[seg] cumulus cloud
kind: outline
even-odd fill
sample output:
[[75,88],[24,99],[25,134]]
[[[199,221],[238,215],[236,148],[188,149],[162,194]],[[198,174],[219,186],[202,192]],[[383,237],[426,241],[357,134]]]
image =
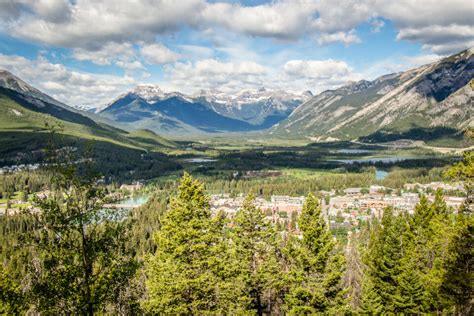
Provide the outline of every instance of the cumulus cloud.
[[74,71],[60,64],[55,64],[51,63],[45,58],[41,56],[36,59],[31,60],[21,56],[0,54],[0,68],[5,69],[18,76],[30,84],[66,104],[73,105],[83,105],[93,107],[100,105],[104,102],[114,98],[125,90],[129,89],[137,84],[136,80],[131,77],[127,76],[99,75],[90,73]]
[[191,63],[185,63],[179,62],[165,67],[165,76],[164,87],[169,90],[179,90],[188,93],[192,93],[200,89],[217,89],[227,92],[235,92],[243,89],[265,87],[272,89],[283,89],[288,91],[299,92],[309,89],[318,92],[339,86],[353,80],[357,80],[361,77],[354,73],[350,66],[343,61],[331,60],[291,60],[280,67],[268,68],[254,62],[244,61],[223,62],[213,59],[207,59]]
[[[175,30],[184,24],[189,25],[194,25],[197,17],[196,13],[200,12],[204,2],[200,0],[175,1],[171,0],[149,1],[139,1],[133,2],[125,1],[79,0],[71,5],[70,17],[65,20],[46,19],[34,10],[34,1],[28,5],[33,9],[25,12],[18,22],[14,24],[10,30],[13,35],[19,37],[51,45],[75,48],[79,47],[91,50],[96,49],[104,42],[135,42],[143,40],[152,42],[156,34],[163,33],[168,31]],[[56,1],[44,0],[51,3]]]
[[314,11],[314,6],[311,2],[291,1],[280,1],[267,4],[245,7],[238,4],[222,3],[207,4],[201,14],[203,21],[211,24],[215,24],[234,31],[251,35],[258,36],[281,38],[289,39],[298,37],[305,33],[311,21],[311,12]]
[[165,78],[168,85],[175,89],[188,92],[192,92],[198,89],[212,89],[217,88],[229,91],[234,91],[249,87],[255,87],[260,86],[264,83],[267,70],[265,67],[257,63],[249,61],[245,62],[223,62],[213,59],[206,59],[191,63],[192,62],[185,63],[179,62],[165,67]]
[[436,54],[425,54],[427,55],[410,56],[401,58],[403,62],[404,61],[407,67],[416,67],[427,64],[435,62],[440,60],[445,56],[441,56]]
[[[10,1],[6,0],[0,3],[0,10],[2,18],[14,21],[8,30],[15,36],[51,45],[92,50],[99,50],[98,43],[108,42],[123,43],[134,43],[141,41],[152,43],[156,35],[179,29],[183,26],[198,28],[215,26],[246,35],[294,40],[308,34],[315,36],[321,45],[339,41],[348,44],[358,43],[360,39],[350,31],[355,27],[376,17],[382,17],[392,20],[400,31],[397,38],[421,43],[438,53],[469,46],[474,39],[472,30],[474,11],[471,1],[463,0],[444,1],[426,0],[415,1],[411,0],[390,1],[386,0],[347,0],[339,1],[336,6],[331,0],[295,1],[285,0],[250,6],[224,2],[209,2],[202,0],[188,0],[179,2],[170,0],[153,0],[144,2],[85,0],[70,2],[66,0]],[[378,32],[384,24],[384,20],[376,19],[371,22],[373,32]],[[433,38],[433,31],[438,35]],[[459,32],[452,31],[456,28]]]
[[[391,19],[399,30],[398,39],[423,43],[427,48],[439,53],[455,50],[462,46],[467,47],[474,41],[473,26],[474,7],[471,1],[465,0],[442,1],[432,0],[348,0],[338,1],[337,5],[331,0],[319,0],[307,1],[283,0],[250,6],[234,3],[199,0],[176,1],[172,0],[128,1],[81,0],[73,2],[65,0],[40,0],[36,1],[22,0],[16,1],[6,0],[0,2],[0,14],[7,25],[6,30],[12,35],[50,45],[91,50],[99,50],[101,43],[136,43],[142,41],[153,44],[156,35],[177,30],[184,26],[199,29],[210,27],[216,27],[251,36],[266,37],[293,40],[309,35],[318,38],[320,44],[332,43],[338,41],[349,44],[361,41],[350,31],[362,23],[371,21],[373,33],[379,31],[384,23],[380,18]],[[437,34],[435,39],[433,33]]]
[[[252,6],[222,2],[209,2],[202,0],[188,0],[179,2],[170,0],[156,0],[131,2],[127,1],[119,1],[81,0],[71,3],[65,0],[52,1],[43,0],[36,2],[27,0],[22,6],[27,8],[19,19],[11,25],[9,32],[15,36],[51,45],[92,50],[98,50],[98,43],[111,42],[117,43],[145,41],[151,43],[156,35],[176,30],[183,26],[195,28],[211,27],[215,26],[247,35],[285,39],[297,39],[304,35],[317,33],[328,34],[348,31],[374,15],[369,0],[354,1],[348,0],[340,1],[336,7],[331,0],[297,1],[283,0]],[[13,3],[5,8],[15,13],[15,18],[19,17],[18,6]]]
[[405,56],[398,56],[385,59],[377,62],[364,69],[363,73],[361,74],[363,78],[368,80],[372,80],[382,75],[392,73],[396,73],[428,64],[433,63],[440,60],[446,56],[435,54],[419,54],[421,55]]
[[301,87],[305,87],[306,90],[310,89],[312,92],[318,93],[328,89],[332,89],[338,87],[351,81],[356,81],[363,78],[359,74],[355,73],[351,67],[344,61],[328,59],[329,60],[291,60],[285,63],[282,68],[283,72],[280,76],[280,80],[283,82],[291,83],[293,90],[299,89],[301,92]]
[[407,40],[423,44],[424,48],[428,49],[437,54],[447,54],[456,52],[462,49],[474,46],[474,6],[470,0],[456,0],[448,1],[426,0],[413,1],[407,0],[392,1],[382,0],[376,0],[375,7],[381,15],[393,21],[399,32],[397,36],[397,40]]
[[187,59],[207,59],[212,58],[214,54],[214,50],[212,48],[204,46],[196,45],[179,45],[179,48],[184,52],[183,56]]
[[23,1],[29,5],[35,14],[42,19],[48,21],[58,23],[66,21],[70,18],[71,10],[71,6],[68,0],[35,0],[31,1]]
[[337,61],[330,59],[326,60],[292,60],[287,62],[283,67],[284,71],[288,74],[294,76],[315,79],[327,79],[333,77],[341,77],[346,76],[352,72],[351,68],[349,66],[346,62],[342,61]]
[[329,34],[321,34],[317,40],[320,46],[331,44],[336,42],[340,42],[346,45],[361,43],[361,41],[359,37],[355,34],[355,30],[351,30],[350,32],[340,32]]
[[456,52],[464,48],[473,47],[474,45],[474,26],[464,25],[454,25],[442,26],[437,25],[415,28],[402,28],[397,36],[397,39],[424,43],[423,47],[432,51],[435,53],[446,54]]
[[151,44],[149,45],[145,45],[141,47],[140,52],[145,61],[150,64],[165,64],[177,61],[180,57],[180,55],[172,51],[166,47],[160,44]]
[[90,50],[82,48],[77,48],[73,50],[73,57],[78,60],[87,60],[99,65],[109,65],[114,61],[118,59],[122,60],[128,60],[133,59],[135,54],[133,47],[130,43],[116,43],[110,42],[105,44],[97,49]]

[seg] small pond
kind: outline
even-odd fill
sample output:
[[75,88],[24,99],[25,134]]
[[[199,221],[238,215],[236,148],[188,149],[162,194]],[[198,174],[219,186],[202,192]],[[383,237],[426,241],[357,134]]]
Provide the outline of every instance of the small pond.
[[216,159],[215,159],[203,157],[204,158],[192,158],[183,160],[186,162],[195,163],[201,163],[214,162],[218,160]]
[[405,156],[389,156],[387,157],[374,157],[370,158],[352,159],[347,159],[333,160],[339,162],[346,164],[359,163],[379,163],[377,162],[388,163],[397,162],[406,160],[421,159],[425,158],[426,157]]

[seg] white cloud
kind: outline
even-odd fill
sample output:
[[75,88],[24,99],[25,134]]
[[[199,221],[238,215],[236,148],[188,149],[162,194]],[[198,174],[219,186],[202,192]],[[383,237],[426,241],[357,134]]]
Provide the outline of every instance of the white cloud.
[[103,43],[137,43],[142,41],[149,44],[154,42],[157,35],[177,30],[184,26],[200,30],[209,27],[222,28],[245,35],[293,40],[309,35],[316,38],[320,37],[319,42],[323,44],[338,41],[348,44],[356,43],[360,40],[350,31],[361,24],[372,20],[372,31],[377,32],[383,25],[381,18],[392,20],[399,31],[398,39],[422,43],[427,48],[439,53],[456,50],[460,47],[468,47],[474,41],[473,26],[474,6],[470,0],[441,1],[437,0],[343,0],[336,3],[331,0],[284,0],[249,6],[225,2],[208,2],[204,0],[188,0],[184,1],[164,0],[134,1],[79,0],[72,2],[64,0],[12,1],[0,1],[0,14],[4,30],[14,36],[56,46],[85,49],[89,51],[98,51]]
[[374,19],[371,23],[371,31],[372,33],[376,33],[380,32],[383,27],[384,27],[385,23],[383,20],[378,19]]
[[442,54],[454,53],[462,49],[474,46],[474,6],[471,0],[453,0],[449,1],[427,0],[400,0],[396,1],[380,0],[376,0],[375,7],[380,15],[393,21],[395,25],[399,30],[397,39],[411,41],[423,44],[423,47],[430,50],[435,53]]
[[67,90],[67,88],[63,85],[57,82],[51,81],[47,81],[43,83],[42,82],[42,86],[49,91],[60,92],[66,92]]
[[359,37],[355,34],[355,30],[351,30],[350,32],[338,32],[330,34],[321,34],[317,40],[319,45],[323,46],[326,45],[338,42],[340,42],[346,45],[361,43],[361,41]]
[[360,23],[369,19],[374,15],[368,0],[355,1],[347,0],[338,2],[337,6],[330,0],[301,1],[285,0],[252,6],[246,6],[224,2],[207,2],[203,0],[188,0],[179,2],[171,0],[156,0],[131,2],[125,1],[79,0],[75,2],[42,0],[38,2],[31,1],[24,4],[30,10],[22,10],[23,14],[18,19],[20,7],[13,4],[4,7],[12,12],[17,21],[11,25],[9,32],[15,36],[51,45],[73,48],[83,48],[89,50],[99,50],[98,43],[111,42],[122,43],[126,42],[135,43],[142,41],[152,43],[156,35],[176,30],[183,26],[195,28],[211,27],[215,26],[247,35],[285,39],[297,39],[307,34],[321,33],[326,34],[349,31]]
[[135,70],[144,69],[144,68],[143,64],[139,61],[138,60],[128,61],[124,61],[118,60],[117,62],[116,60],[116,65],[124,69],[129,70]]
[[123,61],[133,59],[135,54],[134,50],[132,45],[128,43],[116,43],[110,42],[105,44],[99,48],[94,50],[90,50],[81,48],[77,48],[73,50],[73,57],[78,60],[86,60],[91,61],[99,65],[107,65],[111,64],[114,60],[121,60]]
[[140,52],[145,61],[150,64],[165,64],[177,61],[180,57],[180,55],[172,51],[166,47],[160,44],[151,44],[149,45],[145,45],[141,47]]
[[56,22],[62,22],[66,21],[70,18],[71,8],[69,1],[65,0],[34,0],[30,1],[26,0],[24,4],[29,4],[37,16],[47,21]]
[[356,81],[362,79],[361,75],[354,72],[352,68],[344,61],[328,59],[329,60],[290,60],[283,65],[283,74],[279,75],[280,86],[285,84],[291,86],[293,91],[311,90],[315,93],[318,93],[328,89],[333,89],[338,87],[351,81]]
[[114,98],[125,90],[130,89],[137,84],[137,81],[131,77],[127,76],[99,75],[90,73],[76,71],[69,69],[63,65],[50,63],[48,60],[41,56],[36,59],[32,60],[16,55],[6,55],[0,54],[0,68],[5,69],[18,76],[33,86],[41,90],[62,102],[71,105],[83,105],[96,107]]
[[263,66],[254,62],[223,62],[212,59],[206,59],[191,63],[185,63],[179,62],[165,67],[165,78],[166,85],[173,89],[188,92],[192,92],[201,89],[211,89],[218,88],[222,90],[235,91],[243,89],[247,87],[257,87],[263,84],[267,69]]
[[353,71],[346,62],[342,61],[337,61],[330,59],[326,60],[291,60],[286,63],[283,67],[284,71],[289,75],[299,77],[314,79],[328,79],[334,77],[343,77],[348,75]]
[[406,57],[401,58],[403,59],[401,60],[405,62],[407,68],[416,67],[438,61],[444,57],[436,54],[427,54],[425,55],[412,56]]
[[446,54],[457,52],[465,48],[469,48],[474,46],[474,26],[462,25],[454,25],[442,26],[437,25],[415,28],[407,28],[401,29],[397,36],[397,39],[424,43],[423,47],[432,51],[435,53]]
[[[149,1],[138,1],[134,2],[124,1],[77,0],[72,6],[69,19],[61,21],[45,19],[39,14],[25,12],[18,22],[13,24],[10,30],[13,35],[23,38],[52,45],[74,48],[81,47],[89,50],[98,49],[100,44],[106,42],[136,42],[142,40],[152,42],[156,34],[162,33],[179,28],[184,24],[194,26],[197,14],[205,3],[201,0],[175,1],[171,0]],[[29,5],[34,8],[34,4]]]
[[105,44],[97,50],[91,50],[80,48],[73,49],[73,58],[83,61],[83,60],[87,60],[99,65],[107,65],[114,64],[126,70],[133,70],[144,69],[143,64],[138,59],[137,53],[131,43],[116,43],[110,42]]
[[208,4],[201,14],[203,20],[211,24],[215,24],[234,31],[251,35],[257,36],[281,38],[296,38],[305,33],[311,19],[311,15],[313,4],[309,2],[289,1],[281,1],[261,5],[245,7],[237,4],[221,3]]
[[183,57],[187,59],[208,59],[213,57],[214,55],[214,51],[212,48],[204,46],[194,45],[179,45],[179,47],[184,53],[183,52]]
[[168,90],[177,90],[189,93],[202,89],[216,89],[228,92],[234,92],[250,88],[258,88],[264,86],[271,89],[281,89],[294,92],[299,92],[310,89],[318,92],[339,86],[353,80],[357,80],[361,77],[354,73],[346,62],[333,60],[292,60],[279,67],[269,68],[254,62],[243,62],[239,61],[227,62],[221,62],[214,59],[207,59],[191,63],[177,63],[166,66],[164,83],[159,84]]

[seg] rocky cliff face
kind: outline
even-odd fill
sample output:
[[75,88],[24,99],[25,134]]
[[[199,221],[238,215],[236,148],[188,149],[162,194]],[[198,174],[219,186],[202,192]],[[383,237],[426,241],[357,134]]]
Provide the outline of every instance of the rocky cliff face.
[[285,120],[273,127],[269,133],[286,137],[301,136],[311,137],[317,140],[334,139],[352,139],[381,131],[391,132],[396,131],[407,131],[413,128],[423,128],[446,127],[461,130],[474,125],[473,89],[470,83],[474,75],[474,49],[469,49],[435,63],[427,65],[401,73],[383,76],[373,81],[362,81],[350,84],[335,90],[323,92],[302,104]]

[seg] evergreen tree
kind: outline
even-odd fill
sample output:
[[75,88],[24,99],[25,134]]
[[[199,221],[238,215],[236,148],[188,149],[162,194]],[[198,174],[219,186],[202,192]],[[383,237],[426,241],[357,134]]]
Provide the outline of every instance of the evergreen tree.
[[445,271],[441,285],[440,292],[443,300],[447,306],[453,307],[454,312],[459,315],[467,315],[471,314],[473,310],[474,286],[474,220],[472,215],[466,215],[460,210],[457,222],[457,230],[449,246],[449,256],[444,265]]
[[395,307],[394,311],[397,313],[412,314],[419,314],[426,311],[427,298],[425,289],[415,265],[410,263],[402,264],[402,272],[397,277],[397,290],[394,296],[394,303]]
[[278,313],[279,311],[281,289],[283,280],[282,269],[277,257],[278,251],[275,231],[270,222],[265,219],[265,215],[263,211],[255,206],[253,196],[249,194],[246,198],[242,207],[236,214],[234,232],[231,239],[235,243],[238,259],[241,263],[240,273],[244,283],[244,291],[248,296],[250,300],[246,310],[261,315],[264,313]]
[[385,307],[382,301],[382,298],[379,292],[379,288],[375,286],[372,280],[369,276],[363,278],[362,289],[361,303],[359,311],[361,314],[368,315],[380,315],[384,310],[385,312]]
[[80,177],[74,163],[54,165],[54,175],[55,191],[45,198],[36,197],[34,204],[40,211],[26,210],[24,214],[33,224],[33,228],[26,234],[25,243],[31,257],[28,268],[31,285],[28,295],[36,312],[59,314],[64,313],[93,314],[99,311],[116,308],[116,295],[126,289],[137,268],[137,263],[122,251],[125,242],[127,226],[121,219],[120,211],[114,210],[105,210],[102,205],[106,202],[105,191],[95,185],[96,178],[92,172]]
[[419,203],[415,206],[415,209],[413,219],[413,227],[415,231],[415,233],[420,233],[421,228],[422,229],[426,229],[428,227],[429,223],[434,215],[434,213],[433,209],[426,196],[425,195],[421,195]]
[[11,315],[20,314],[24,312],[26,308],[25,304],[26,302],[23,293],[22,293],[19,285],[12,281],[4,270],[2,265],[0,263],[0,315]]
[[146,260],[147,284],[148,298],[144,304],[145,309],[151,313],[180,314],[222,313],[225,306],[219,302],[223,299],[219,290],[220,282],[217,271],[221,270],[222,246],[222,234],[223,224],[221,216],[212,219],[208,200],[202,184],[192,178],[189,174],[185,173],[181,180],[177,196],[171,200],[169,209],[162,219],[160,230],[155,234],[156,252]]
[[[385,208],[380,227],[379,225],[371,235],[368,252],[366,253],[365,260],[367,267],[365,277],[370,279],[370,283],[366,284],[366,288],[372,293],[364,293],[365,303],[372,301],[376,302],[380,301],[384,311],[389,311],[393,312],[395,309],[394,299],[397,291],[397,277],[400,272],[400,261],[402,257],[402,239],[403,233],[401,227],[402,218],[394,216],[391,208]],[[371,308],[367,306],[363,306],[364,311]]]
[[291,283],[289,292],[286,296],[286,302],[288,310],[291,314],[310,314],[340,309],[344,305],[342,289],[342,280],[344,261],[343,256],[335,251],[335,244],[324,219],[317,198],[310,193],[306,199],[298,224],[302,233],[302,239],[293,238],[290,240],[287,252],[289,253]]

